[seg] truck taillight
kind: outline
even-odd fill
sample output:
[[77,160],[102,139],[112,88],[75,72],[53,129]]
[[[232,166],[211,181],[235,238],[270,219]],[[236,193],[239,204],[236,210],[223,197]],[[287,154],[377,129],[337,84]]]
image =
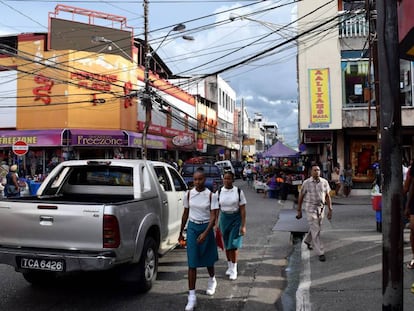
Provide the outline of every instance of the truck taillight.
[[118,221],[116,217],[112,215],[104,215],[103,228],[103,248],[115,248],[119,247],[120,243],[120,234]]

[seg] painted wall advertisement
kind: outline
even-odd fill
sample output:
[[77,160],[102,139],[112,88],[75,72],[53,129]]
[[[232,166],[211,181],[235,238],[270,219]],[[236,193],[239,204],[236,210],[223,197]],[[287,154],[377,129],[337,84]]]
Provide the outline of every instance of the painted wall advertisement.
[[329,69],[327,67],[323,69],[309,69],[309,79],[310,101],[310,112],[310,123],[309,128],[328,128],[332,121],[331,110],[330,85]]

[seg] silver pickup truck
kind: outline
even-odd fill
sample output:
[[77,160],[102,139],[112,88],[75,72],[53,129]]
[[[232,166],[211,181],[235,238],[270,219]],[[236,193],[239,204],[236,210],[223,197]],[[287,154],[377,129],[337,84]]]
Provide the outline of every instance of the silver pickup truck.
[[72,272],[113,270],[122,281],[133,283],[133,288],[140,292],[149,290],[157,276],[158,258],[177,245],[182,213],[182,199],[187,186],[177,171],[167,163],[139,160],[78,160],[64,162],[57,166],[44,181],[35,196],[0,200],[0,263],[10,265],[23,274],[24,278],[33,285],[41,285],[49,282],[60,276]]

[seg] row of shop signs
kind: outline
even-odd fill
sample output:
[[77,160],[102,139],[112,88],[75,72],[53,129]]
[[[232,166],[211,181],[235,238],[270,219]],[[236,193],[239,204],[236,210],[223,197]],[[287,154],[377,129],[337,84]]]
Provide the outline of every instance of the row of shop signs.
[[[12,147],[13,151],[16,155],[24,155],[27,151],[29,147],[72,146],[117,147],[125,147],[140,148],[142,145],[142,133],[119,130],[99,130],[65,129],[63,130],[16,130],[0,131],[0,147]],[[153,149],[178,149],[194,150],[196,146],[193,133],[188,133],[180,131],[175,131],[168,137],[148,134],[147,139],[147,147]]]

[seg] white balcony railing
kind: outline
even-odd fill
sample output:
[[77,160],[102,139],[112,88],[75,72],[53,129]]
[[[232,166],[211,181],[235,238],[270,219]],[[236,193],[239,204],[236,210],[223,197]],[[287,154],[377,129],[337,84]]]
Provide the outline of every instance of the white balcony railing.
[[339,38],[358,38],[367,37],[369,33],[368,23],[365,17],[365,14],[360,14],[356,15],[354,14],[350,15],[347,14],[340,16],[339,33]]

